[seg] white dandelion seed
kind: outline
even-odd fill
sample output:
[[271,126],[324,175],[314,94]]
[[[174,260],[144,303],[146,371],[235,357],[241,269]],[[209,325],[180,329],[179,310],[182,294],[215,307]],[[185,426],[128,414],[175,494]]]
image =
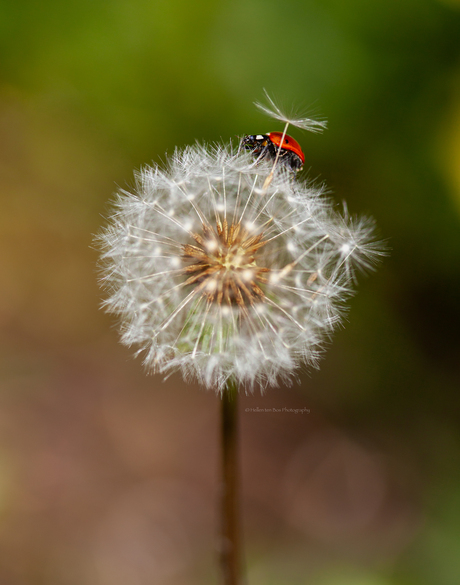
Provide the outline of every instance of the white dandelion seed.
[[[272,180],[282,152],[287,151],[291,156],[285,156],[281,159],[287,167],[296,172],[302,169],[304,158],[296,149],[292,147],[292,143],[296,144],[296,141],[291,137],[287,137],[287,132],[290,125],[316,133],[321,131],[327,127],[326,121],[321,121],[295,115],[287,115],[274,101],[269,95],[265,89],[264,91],[265,95],[270,107],[268,107],[256,101],[255,106],[262,110],[266,115],[284,123],[284,127],[282,132],[274,132],[267,136],[272,144],[271,135],[276,134],[275,144],[278,145],[274,156],[270,151],[271,145],[266,146],[257,144],[257,140],[266,138],[262,135],[256,137],[250,136],[242,142],[244,147],[254,151],[254,153],[260,153],[260,158],[265,158],[269,153],[269,157],[274,158],[272,171],[266,177],[263,188],[266,189]],[[291,146],[287,146],[284,141],[290,138]],[[299,156],[292,160],[292,151]],[[300,144],[296,146],[301,152]]]
[[267,106],[259,102],[255,102],[256,107],[257,107],[267,115],[287,125],[286,128],[290,125],[312,132],[317,133],[321,132],[327,128],[327,122],[324,120],[315,120],[294,114],[289,115],[280,108],[269,95],[265,89],[264,92],[269,106]]
[[320,190],[296,181],[281,169],[273,175],[273,165],[263,160],[257,166],[249,153],[236,153],[229,147],[194,146],[176,152],[166,170],[147,166],[137,175],[135,192],[120,192],[110,223],[99,238],[103,251],[103,285],[108,292],[105,308],[120,316],[122,343],[139,348],[148,370],[168,374],[180,370],[186,380],[193,380],[222,393],[230,379],[250,390],[289,381],[302,363],[317,365],[323,343],[340,321],[344,301],[349,295],[356,268],[369,268],[382,251],[372,239],[372,224],[339,215]]

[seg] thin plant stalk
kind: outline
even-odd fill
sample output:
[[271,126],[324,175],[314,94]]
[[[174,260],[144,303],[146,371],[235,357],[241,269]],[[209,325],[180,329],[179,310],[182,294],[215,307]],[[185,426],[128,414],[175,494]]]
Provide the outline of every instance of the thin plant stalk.
[[223,393],[221,404],[222,472],[221,515],[221,537],[220,545],[222,580],[223,585],[240,585],[240,549],[238,480],[239,476],[238,471],[238,391],[237,384],[229,383]]

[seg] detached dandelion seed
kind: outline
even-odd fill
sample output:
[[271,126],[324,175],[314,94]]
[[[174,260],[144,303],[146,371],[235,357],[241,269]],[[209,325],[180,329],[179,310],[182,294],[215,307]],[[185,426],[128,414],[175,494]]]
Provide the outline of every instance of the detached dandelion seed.
[[339,214],[320,188],[295,179],[304,157],[299,144],[287,135],[289,124],[318,133],[327,125],[304,117],[287,117],[267,94],[268,107],[257,104],[265,113],[284,123],[284,131],[246,137],[237,151],[230,146],[192,146],[175,152],[165,169],[146,166],[137,174],[134,192],[120,191],[108,226],[98,238],[102,250],[102,283],[108,294],[103,306],[120,317],[121,343],[138,348],[148,370],[166,375],[179,371],[187,382],[194,380],[222,396],[224,480],[222,562],[226,585],[238,583],[236,504],[236,396],[240,387],[250,391],[293,381],[301,364],[317,366],[324,342],[339,324],[345,301],[351,293],[357,269],[369,269],[383,252],[374,239],[372,221]]
[[290,125],[312,132],[318,133],[327,128],[327,121],[315,120],[293,113],[290,116],[279,107],[264,89],[265,97],[269,105],[265,105],[259,102],[255,102],[255,105],[262,111],[269,116],[285,124]]

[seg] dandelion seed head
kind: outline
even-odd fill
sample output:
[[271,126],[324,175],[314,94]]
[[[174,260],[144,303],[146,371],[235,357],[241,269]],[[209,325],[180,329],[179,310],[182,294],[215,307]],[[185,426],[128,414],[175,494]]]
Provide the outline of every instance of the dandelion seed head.
[[137,347],[149,370],[167,375],[179,370],[186,381],[194,380],[221,393],[231,378],[249,390],[291,381],[302,364],[317,365],[323,343],[340,321],[345,299],[349,296],[357,267],[367,269],[382,251],[373,239],[371,222],[338,214],[319,188],[292,180],[292,176],[282,170],[273,174],[273,165],[263,160],[256,164],[249,153],[235,153],[230,147],[207,147],[196,145],[174,153],[167,168],[145,167],[137,174],[134,192],[120,191],[109,224],[99,238],[102,249],[102,282],[107,291],[106,309],[118,315],[121,323],[121,339],[124,344]]

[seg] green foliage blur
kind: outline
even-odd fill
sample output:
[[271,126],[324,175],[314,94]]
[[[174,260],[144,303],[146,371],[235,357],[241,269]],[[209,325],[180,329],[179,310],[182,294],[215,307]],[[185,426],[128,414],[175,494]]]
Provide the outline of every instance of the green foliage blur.
[[[241,135],[282,129],[252,105],[263,98],[263,88],[280,103],[328,120],[329,129],[321,136],[291,129],[307,156],[303,177],[326,183],[338,205],[345,199],[350,213],[372,215],[392,254],[367,278],[362,277],[344,329],[336,334],[318,372],[302,373],[300,385],[242,399],[244,466],[243,489],[249,585],[458,585],[460,575],[460,0],[196,0],[67,0],[0,0],[0,274],[0,361],[0,582],[15,585],[90,585],[217,583],[212,554],[213,506],[218,457],[215,397],[184,385],[178,377],[167,383],[143,375],[141,363],[118,345],[112,319],[100,312],[93,238],[108,211],[113,191],[133,184],[133,169],[162,161],[178,147],[198,142],[237,141]],[[301,444],[342,445],[328,468],[361,485],[363,502],[370,491],[381,494],[369,508],[357,503],[353,522],[340,524],[342,494],[323,499],[326,472],[313,484],[283,464],[295,451],[303,462]],[[144,504],[152,521],[148,539],[136,523],[144,514],[136,486],[155,484],[156,501],[170,503],[170,492],[158,479],[172,481],[185,508],[171,503],[163,531],[180,521],[186,528],[163,538],[151,503]],[[244,415],[245,406],[292,406],[310,407],[311,415],[288,432],[292,419]],[[288,483],[287,494],[302,486],[325,507],[319,517],[291,496],[282,512],[275,499]],[[267,485],[278,472],[285,482],[262,488],[248,461],[266,461]],[[154,563],[148,553],[130,554],[128,542],[157,551]]]

